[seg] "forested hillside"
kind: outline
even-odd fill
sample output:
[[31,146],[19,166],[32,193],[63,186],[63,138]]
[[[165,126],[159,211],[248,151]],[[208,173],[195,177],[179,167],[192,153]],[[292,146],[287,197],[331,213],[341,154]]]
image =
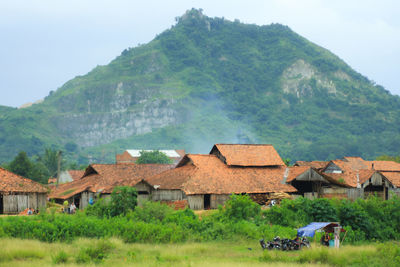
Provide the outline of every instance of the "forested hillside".
[[272,143],[282,156],[293,160],[330,159],[345,156],[361,156],[367,159],[384,154],[399,155],[400,139],[400,97],[392,95],[383,88],[372,83],[365,77],[351,69],[347,64],[329,51],[314,44],[292,31],[289,27],[278,24],[263,26],[252,25],[229,21],[222,18],[210,18],[193,9],[177,19],[177,23],[147,44],[125,50],[108,65],[97,67],[87,74],[70,80],[40,103],[24,109],[15,109],[0,107],[0,162],[10,161],[20,150],[33,154],[43,150],[44,146],[53,146],[64,150],[68,156],[85,163],[90,155],[95,161],[112,161],[115,153],[128,148],[159,149],[183,148],[192,153],[208,152],[213,143],[223,142],[240,143]]

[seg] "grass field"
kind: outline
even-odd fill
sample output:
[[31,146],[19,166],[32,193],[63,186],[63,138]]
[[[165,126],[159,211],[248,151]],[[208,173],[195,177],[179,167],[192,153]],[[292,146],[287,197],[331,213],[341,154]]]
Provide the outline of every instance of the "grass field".
[[313,248],[298,252],[262,251],[257,241],[246,241],[233,243],[229,242],[215,242],[172,244],[126,244],[117,239],[102,240],[88,239],[79,239],[70,243],[45,243],[33,240],[7,239],[0,239],[1,246],[0,255],[0,266],[38,266],[42,267],[59,265],[64,266],[93,266],[97,265],[110,266],[209,266],[351,266],[379,266],[383,263],[387,266],[396,266],[400,261],[400,256],[391,257],[389,251],[392,246],[399,246],[393,243],[386,245],[383,257],[379,256],[380,245],[345,246],[338,250],[320,247],[314,244]]

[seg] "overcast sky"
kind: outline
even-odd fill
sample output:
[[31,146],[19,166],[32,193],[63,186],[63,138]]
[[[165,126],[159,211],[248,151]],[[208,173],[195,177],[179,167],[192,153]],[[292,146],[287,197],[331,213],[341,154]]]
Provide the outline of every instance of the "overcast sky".
[[126,48],[149,42],[159,33],[173,25],[175,16],[181,16],[188,8],[202,8],[205,15],[212,17],[224,17],[231,20],[238,19],[243,22],[261,25],[276,23],[284,24],[311,41],[332,51],[356,70],[395,94],[400,94],[400,2],[396,0],[352,0],[247,0],[243,1],[227,0],[203,0],[199,1],[183,0],[139,0],[115,0],[109,1],[93,0],[1,0],[0,5],[0,105],[17,106],[43,98],[51,91],[61,87],[64,83],[78,75],[86,74],[97,65],[107,64]]

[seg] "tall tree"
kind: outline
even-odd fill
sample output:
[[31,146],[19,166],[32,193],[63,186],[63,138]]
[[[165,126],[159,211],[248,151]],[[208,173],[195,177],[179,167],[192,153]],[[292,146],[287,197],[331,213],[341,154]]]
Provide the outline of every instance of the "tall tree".
[[41,161],[46,167],[50,176],[53,177],[57,176],[58,162],[58,155],[59,151],[51,149],[52,148],[46,148],[44,153],[42,157],[41,156]]
[[25,151],[20,151],[16,157],[8,164],[7,169],[11,171],[12,172],[27,178],[31,176],[33,169],[33,164],[27,155]]

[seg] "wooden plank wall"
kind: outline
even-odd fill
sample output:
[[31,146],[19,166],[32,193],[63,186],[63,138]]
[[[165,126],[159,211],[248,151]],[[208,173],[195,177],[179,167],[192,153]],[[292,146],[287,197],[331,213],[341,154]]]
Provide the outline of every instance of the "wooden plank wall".
[[150,194],[152,189],[148,184],[141,182],[137,184],[136,183],[135,187],[138,192],[141,191],[145,191],[149,193]]
[[156,190],[153,190],[152,195],[152,200],[155,201],[166,201],[181,200],[185,199],[185,197],[183,191],[179,190],[171,190],[160,189]]
[[80,209],[83,209],[87,207],[88,205],[89,198],[88,196],[88,192],[83,192],[81,193],[80,204]]
[[188,198],[189,208],[195,210],[200,210],[204,209],[204,195],[190,195],[186,198]]
[[3,212],[6,214],[12,214],[19,213],[24,210],[28,208],[32,208],[37,211],[38,211],[40,207],[42,207],[46,206],[47,201],[47,197],[45,193],[41,194],[37,193],[30,193],[26,194],[19,194],[3,195]]
[[227,194],[221,195],[217,195],[213,194],[210,199],[211,203],[210,208],[213,209],[217,209],[220,204],[222,207],[229,198],[231,196]]

